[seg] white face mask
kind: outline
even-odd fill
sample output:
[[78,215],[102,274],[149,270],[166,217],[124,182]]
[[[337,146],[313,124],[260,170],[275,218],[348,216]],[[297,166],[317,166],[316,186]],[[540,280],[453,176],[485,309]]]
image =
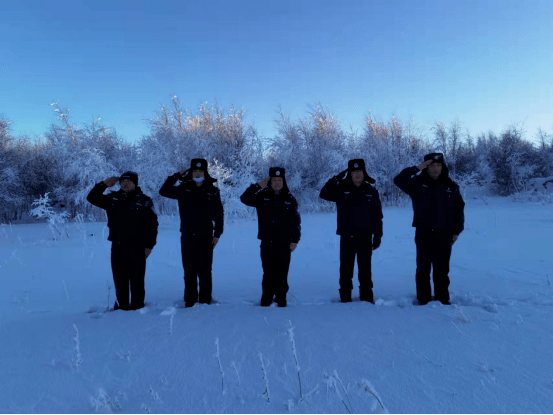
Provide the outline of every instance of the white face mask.
[[199,177],[201,178],[193,178],[193,179],[196,183],[200,183],[204,181],[206,179],[203,177]]

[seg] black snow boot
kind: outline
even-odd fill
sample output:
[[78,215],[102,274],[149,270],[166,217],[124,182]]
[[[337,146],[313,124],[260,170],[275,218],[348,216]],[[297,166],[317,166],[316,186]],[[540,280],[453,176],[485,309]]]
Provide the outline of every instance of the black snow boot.
[[114,311],[117,310],[125,310],[125,311],[129,310],[129,307],[124,307],[120,306],[118,302],[116,301],[114,305]]
[[359,286],[360,300],[363,301],[369,302],[373,304],[374,304],[373,290],[370,288],[366,288]]
[[351,294],[351,290],[339,289],[340,297],[342,303],[352,302]]
[[286,307],[287,305],[287,303],[286,298],[278,297],[280,296],[275,296],[274,300],[277,304],[278,307]]
[[265,307],[267,307],[271,305],[273,301],[273,298],[271,297],[266,296],[262,295],[260,303],[260,306]]

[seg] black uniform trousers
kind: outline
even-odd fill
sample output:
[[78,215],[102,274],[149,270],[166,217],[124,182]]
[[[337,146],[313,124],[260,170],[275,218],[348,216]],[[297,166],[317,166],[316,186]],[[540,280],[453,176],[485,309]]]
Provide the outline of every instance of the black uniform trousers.
[[373,302],[373,296],[372,287],[373,289],[371,264],[372,256],[372,235],[368,234],[358,234],[354,235],[342,235],[340,241],[340,292],[342,301],[351,301],[351,291],[353,288],[353,278],[355,259],[357,256],[358,272],[358,278],[360,285],[360,300]]
[[416,261],[417,265],[416,274],[416,278],[417,298],[420,304],[426,304],[432,300],[430,280],[430,273],[432,268],[433,273],[434,293],[434,299],[446,304],[449,303],[450,298],[448,289],[450,282],[448,275],[450,269],[449,265],[452,249],[451,241],[452,243],[453,234],[449,232],[424,228],[416,228],[415,240],[417,252]]
[[[145,291],[144,284],[145,278],[146,264],[145,247],[119,242],[113,242],[111,250],[111,263],[114,283],[117,301],[113,309],[134,310],[144,307]],[[129,303],[129,286],[130,285],[131,300]]]
[[184,299],[186,307],[195,304],[198,300],[198,279],[199,281],[199,303],[211,304],[212,288],[212,273],[213,251],[213,237],[209,235],[207,236],[200,236],[193,234],[181,234],[181,248],[182,260],[184,271]]
[[274,299],[279,305],[286,305],[286,295],[289,289],[287,281],[291,257],[290,242],[262,240],[260,250],[263,272],[261,306],[270,306]]

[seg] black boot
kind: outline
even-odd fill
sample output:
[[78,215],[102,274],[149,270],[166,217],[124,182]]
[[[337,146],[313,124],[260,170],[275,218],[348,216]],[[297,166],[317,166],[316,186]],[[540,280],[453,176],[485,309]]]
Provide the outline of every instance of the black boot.
[[271,305],[273,301],[272,295],[271,297],[264,295],[263,294],[261,298],[260,305],[263,307],[267,307]]
[[189,308],[194,306],[198,301],[198,293],[190,294],[190,291],[187,296],[187,293],[185,288],[184,296],[185,308]]
[[374,304],[374,300],[373,293],[372,289],[370,287],[369,289],[359,286],[360,300],[363,301],[369,302],[373,304]]
[[339,289],[340,297],[342,303],[352,302],[351,294],[351,290]]
[[274,301],[276,302],[278,307],[285,307],[287,306],[287,302],[285,297],[279,296],[275,296]]
[[123,310],[128,311],[129,309],[129,307],[126,307],[122,306],[116,301],[114,305],[114,311],[117,310]]

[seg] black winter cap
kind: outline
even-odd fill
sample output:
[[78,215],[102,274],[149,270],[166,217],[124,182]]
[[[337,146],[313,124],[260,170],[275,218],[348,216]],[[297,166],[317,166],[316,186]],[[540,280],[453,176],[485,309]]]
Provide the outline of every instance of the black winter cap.
[[269,177],[282,177],[284,180],[285,176],[285,169],[280,167],[271,167],[269,170]]
[[348,172],[351,172],[357,170],[362,170],[364,174],[365,178],[365,180],[369,182],[370,184],[374,184],[375,180],[371,177],[367,173],[364,159],[353,159],[348,161]]
[[209,181],[213,183],[217,182],[217,179],[211,177],[208,172],[208,163],[206,159],[199,158],[195,158],[191,160],[191,163],[189,171],[186,175],[189,178],[183,180],[192,180],[192,171],[195,170],[203,170],[206,181]]
[[361,170],[365,171],[365,164],[364,159],[353,159],[348,162],[348,169],[350,172],[356,170]]
[[191,160],[191,165],[190,170],[194,170],[199,169],[197,170],[202,170],[207,173],[207,169],[208,165],[207,160],[198,158]]
[[127,171],[120,176],[120,181],[122,181],[124,179],[128,179],[132,181],[135,185],[136,187],[138,184],[138,174],[135,172],[131,171]]
[[433,163],[441,163],[442,165],[442,171],[440,175],[440,177],[449,177],[449,171],[447,166],[444,160],[444,156],[443,153],[431,153],[424,156],[424,161],[433,160]]
[[431,153],[424,156],[424,161],[433,160],[433,162],[436,162],[444,164],[444,158],[443,153]]

